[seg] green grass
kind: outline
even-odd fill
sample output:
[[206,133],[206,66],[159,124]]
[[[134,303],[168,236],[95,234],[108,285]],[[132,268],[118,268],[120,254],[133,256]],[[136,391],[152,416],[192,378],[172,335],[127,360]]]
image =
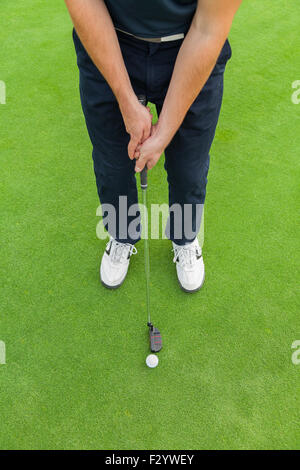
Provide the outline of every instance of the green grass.
[[[206,282],[200,293],[188,296],[178,288],[168,240],[151,241],[151,261],[152,315],[162,331],[165,346],[157,370],[148,370],[144,363],[148,351],[145,312],[143,245],[133,260],[126,283],[117,292],[108,292],[98,282],[98,266],[104,246],[96,237],[96,209],[98,205],[90,154],[91,148],[83,121],[77,89],[77,72],[71,36],[71,25],[63,1],[27,0],[26,5],[1,0],[0,77],[7,85],[7,105],[0,105],[0,211],[1,249],[0,339],[7,344],[7,365],[0,365],[0,448],[5,449],[214,449],[299,449],[300,367],[291,363],[291,343],[300,337],[299,314],[299,250],[297,221],[299,217],[299,141],[300,107],[291,103],[292,82],[300,78],[299,2],[246,0],[238,14],[231,33],[233,56],[227,70],[223,110],[212,152],[206,209],[204,253],[207,273]],[[162,159],[151,173],[149,202],[167,202],[167,188]]]

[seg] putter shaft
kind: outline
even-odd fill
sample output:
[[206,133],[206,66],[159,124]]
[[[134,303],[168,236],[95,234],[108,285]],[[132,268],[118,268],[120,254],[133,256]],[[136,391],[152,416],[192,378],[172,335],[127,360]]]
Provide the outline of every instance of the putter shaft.
[[[147,325],[149,328],[150,346],[151,352],[159,352],[162,347],[162,340],[160,332],[156,327],[154,327],[151,321],[150,304],[150,259],[149,252],[148,229],[148,218],[147,214],[148,210],[147,201],[147,190],[148,184],[147,171],[147,167],[146,165],[140,174],[142,195],[144,209],[143,214],[144,242],[145,269],[146,287],[146,294],[147,312],[148,320]],[[147,101],[145,96],[139,96],[138,98],[141,104],[146,105]]]
[[[144,240],[144,247],[145,267],[146,289],[147,317],[148,315],[148,327],[150,323],[151,325],[150,303],[150,265],[149,248],[148,235],[149,234],[145,233]],[[146,231],[147,227],[147,192],[146,188],[142,190],[142,195],[144,208],[143,221],[144,230]]]

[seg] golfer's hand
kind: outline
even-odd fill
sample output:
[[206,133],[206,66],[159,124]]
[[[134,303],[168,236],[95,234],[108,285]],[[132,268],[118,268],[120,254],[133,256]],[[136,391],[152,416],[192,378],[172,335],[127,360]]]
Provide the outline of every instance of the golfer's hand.
[[130,141],[128,145],[128,154],[130,159],[134,159],[136,150],[138,146],[142,144],[151,134],[152,119],[152,115],[149,107],[144,106],[135,98],[132,102],[123,109],[120,107],[124,122],[127,133],[130,135]]
[[157,125],[153,125],[151,129],[151,135],[143,144],[138,146],[134,155],[136,159],[135,172],[141,172],[146,164],[148,169],[150,169],[154,167],[158,161],[160,157],[164,151],[164,147],[161,141],[157,132]]

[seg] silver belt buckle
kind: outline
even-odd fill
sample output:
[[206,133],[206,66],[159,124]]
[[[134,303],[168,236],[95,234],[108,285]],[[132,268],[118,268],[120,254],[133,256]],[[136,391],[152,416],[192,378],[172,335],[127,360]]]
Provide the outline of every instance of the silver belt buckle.
[[185,38],[184,37],[184,33],[181,33],[177,34],[164,37],[161,38],[161,42],[165,42],[177,40]]

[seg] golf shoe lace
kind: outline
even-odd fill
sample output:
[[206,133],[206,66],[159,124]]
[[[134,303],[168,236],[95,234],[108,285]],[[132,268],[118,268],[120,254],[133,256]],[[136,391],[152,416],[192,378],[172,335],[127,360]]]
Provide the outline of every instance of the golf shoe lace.
[[201,256],[201,250],[199,247],[192,245],[187,245],[185,246],[176,246],[172,251],[174,252],[174,256],[173,261],[174,263],[178,262],[181,267],[186,270],[193,270],[195,266],[196,262]]
[[128,243],[120,243],[115,240],[110,240],[107,245],[108,250],[111,243],[111,260],[113,264],[125,263],[132,254],[136,254],[137,250],[135,246]]

